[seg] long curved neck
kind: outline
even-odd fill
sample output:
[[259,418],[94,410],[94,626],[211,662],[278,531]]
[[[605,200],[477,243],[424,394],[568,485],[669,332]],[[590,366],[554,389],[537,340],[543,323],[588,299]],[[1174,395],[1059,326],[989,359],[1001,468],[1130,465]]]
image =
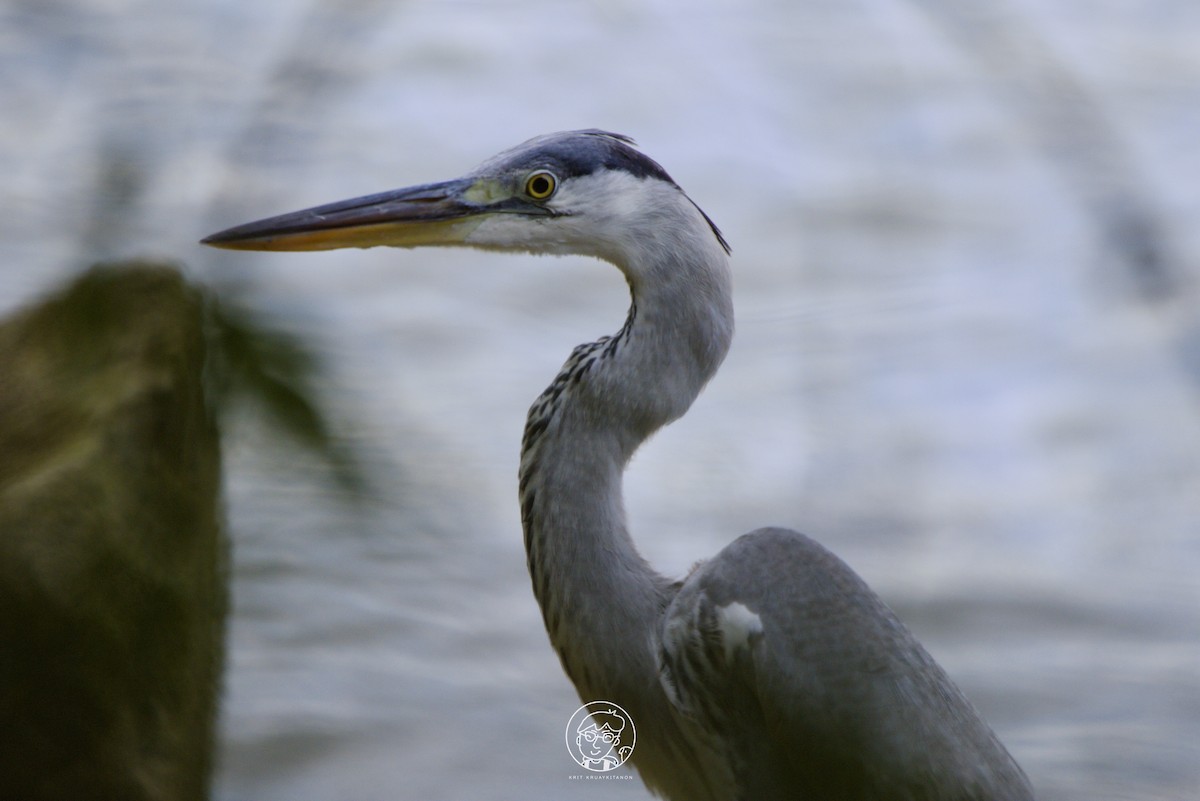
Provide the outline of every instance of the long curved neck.
[[711,247],[696,249],[695,240],[653,250],[661,254],[690,252],[690,258],[618,263],[627,276],[633,297],[626,324],[617,334],[576,348],[553,383],[531,407],[525,432],[520,473],[520,498],[529,570],[552,644],[581,695],[618,701],[618,697],[644,693],[647,683],[656,681],[653,646],[654,629],[673,592],[672,583],[654,571],[635,549],[626,523],[621,490],[623,469],[636,449],[654,431],[683,414],[722,362],[731,341],[733,324],[728,259],[708,229],[704,230]]

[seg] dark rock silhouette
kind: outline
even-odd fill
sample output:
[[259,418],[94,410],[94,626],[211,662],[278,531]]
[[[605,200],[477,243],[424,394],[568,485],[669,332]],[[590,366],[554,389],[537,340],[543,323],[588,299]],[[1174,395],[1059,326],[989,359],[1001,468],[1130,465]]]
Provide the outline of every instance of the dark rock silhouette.
[[205,799],[208,793],[222,662],[226,596],[226,553],[219,502],[220,464],[218,430],[209,390],[205,296],[168,267],[145,263],[95,268],[56,295],[0,324],[0,799],[42,799]]

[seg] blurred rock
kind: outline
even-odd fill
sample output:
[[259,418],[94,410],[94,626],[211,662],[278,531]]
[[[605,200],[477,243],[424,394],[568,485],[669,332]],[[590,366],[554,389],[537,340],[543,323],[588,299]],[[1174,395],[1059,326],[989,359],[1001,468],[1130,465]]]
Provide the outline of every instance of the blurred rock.
[[222,662],[226,597],[226,553],[219,500],[220,470],[218,427],[206,384],[210,360],[205,297],[167,266],[139,263],[96,267],[58,294],[0,324],[0,799],[204,799],[208,794]]

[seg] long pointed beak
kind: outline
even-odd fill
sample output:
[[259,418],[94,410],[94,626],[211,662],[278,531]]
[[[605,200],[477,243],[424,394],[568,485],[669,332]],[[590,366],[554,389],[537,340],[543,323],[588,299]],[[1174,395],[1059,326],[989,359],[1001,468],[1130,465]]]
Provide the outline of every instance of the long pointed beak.
[[267,251],[311,251],[351,247],[444,245],[462,244],[465,238],[496,207],[469,201],[467,197],[475,182],[470,179],[456,179],[450,181],[421,185],[337,202],[264,219],[230,228],[203,238],[202,244],[228,249]]

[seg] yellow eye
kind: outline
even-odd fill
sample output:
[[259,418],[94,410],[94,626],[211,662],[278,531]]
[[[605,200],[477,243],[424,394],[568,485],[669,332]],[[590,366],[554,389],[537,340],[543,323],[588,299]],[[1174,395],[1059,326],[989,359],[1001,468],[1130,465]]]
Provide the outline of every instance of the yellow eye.
[[557,179],[553,174],[547,171],[540,171],[532,174],[528,177],[525,186],[525,193],[534,200],[544,200],[553,195],[557,187]]

